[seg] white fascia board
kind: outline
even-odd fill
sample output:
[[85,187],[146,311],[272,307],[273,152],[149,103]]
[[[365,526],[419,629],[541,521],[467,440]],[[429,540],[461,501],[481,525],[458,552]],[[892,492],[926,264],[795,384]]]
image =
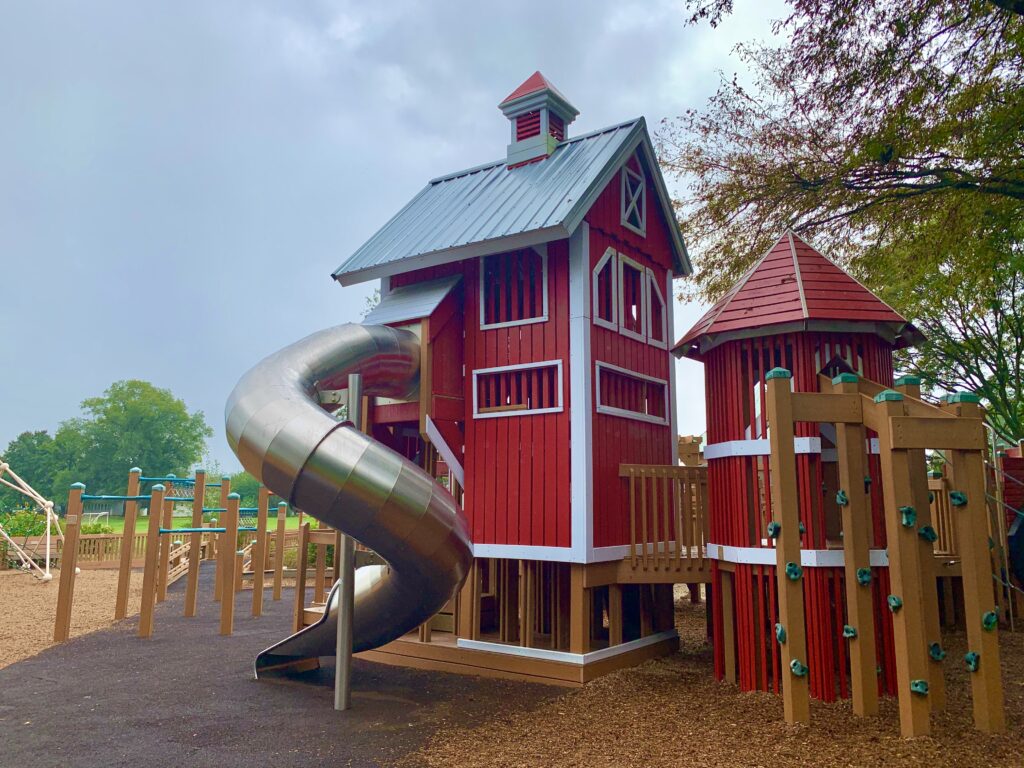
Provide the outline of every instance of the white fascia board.
[[[740,564],[767,565],[777,565],[776,549],[772,547],[742,547],[708,543],[706,557],[724,562]],[[843,567],[845,562],[843,549],[801,549],[801,565],[805,567]],[[869,553],[869,562],[872,567],[887,567],[889,563],[886,550],[873,548]]]
[[591,339],[591,285],[589,224],[584,221],[574,232],[569,241],[569,385],[571,508],[571,548],[584,562],[588,561],[593,545],[593,441]]
[[[769,440],[766,438],[735,440],[705,445],[704,454],[706,460],[737,456],[767,456],[771,453]],[[794,452],[798,454],[810,454],[821,453],[821,437],[794,437]]]
[[426,430],[427,436],[439,453],[459,483],[460,489],[465,487],[464,469],[452,447],[447,444],[431,417],[427,413],[426,420]]

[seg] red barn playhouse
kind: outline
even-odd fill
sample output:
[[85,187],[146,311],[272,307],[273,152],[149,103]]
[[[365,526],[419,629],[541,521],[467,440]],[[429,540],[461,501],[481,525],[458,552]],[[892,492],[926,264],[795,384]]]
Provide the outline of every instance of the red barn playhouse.
[[[706,580],[709,570],[704,561],[667,563],[665,526],[672,527],[669,487],[697,477],[695,470],[675,467],[675,385],[670,351],[672,278],[690,274],[688,259],[643,118],[579,136],[569,134],[577,110],[538,71],[499,104],[512,130],[506,156],[495,162],[436,178],[334,273],[343,286],[381,278],[381,301],[365,321],[416,329],[424,343],[420,401],[407,403],[375,401],[367,414],[375,437],[449,476],[470,525],[477,566],[463,591],[459,616],[437,621],[429,642],[400,641],[370,655],[415,657],[421,665],[489,669],[571,683],[674,648],[678,641],[672,617],[672,582]],[[657,487],[619,477],[633,465],[660,465]],[[652,547],[643,567],[634,570],[626,556],[643,533]],[[646,517],[631,516],[630,490],[641,491],[650,492]],[[695,507],[701,488],[691,484],[688,496]]]
[[[672,588],[675,583],[711,583],[716,672],[748,689],[782,690],[787,720],[807,722],[807,699],[852,695],[857,714],[876,712],[878,691],[898,694],[904,735],[927,733],[929,711],[943,702],[934,553],[946,556],[957,546],[964,621],[975,654],[975,721],[988,731],[1002,728],[997,648],[993,635],[984,489],[977,491],[984,437],[979,408],[970,396],[956,397],[940,409],[921,401],[915,380],[893,381],[892,352],[920,337],[904,319],[795,235],[787,234],[671,351],[672,280],[692,271],[643,118],[576,137],[569,132],[577,110],[538,71],[498,105],[510,122],[511,140],[501,160],[434,179],[334,273],[343,286],[380,278],[382,299],[365,321],[411,329],[421,340],[420,392],[417,401],[368,400],[363,427],[449,485],[468,519],[475,559],[470,575],[448,608],[413,634],[364,654],[371,660],[571,684],[676,648]],[[672,351],[704,361],[708,402],[708,467],[678,465]],[[942,497],[929,507],[924,448],[948,448],[963,507],[957,514]],[[299,610],[298,625],[316,620],[314,611]]]

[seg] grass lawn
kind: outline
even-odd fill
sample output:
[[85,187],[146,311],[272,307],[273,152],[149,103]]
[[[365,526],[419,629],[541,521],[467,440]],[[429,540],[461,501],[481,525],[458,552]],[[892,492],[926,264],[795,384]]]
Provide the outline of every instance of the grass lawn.
[[[114,533],[121,534],[124,530],[124,518],[120,517],[112,517],[101,521],[113,529]],[[191,517],[174,517],[172,528],[184,528],[191,527]],[[286,530],[297,530],[299,525],[298,515],[286,517]],[[137,518],[136,525],[136,533],[145,533],[148,523],[148,517]],[[268,521],[268,530],[272,532],[276,529],[276,511]],[[312,522],[313,518],[307,518]]]

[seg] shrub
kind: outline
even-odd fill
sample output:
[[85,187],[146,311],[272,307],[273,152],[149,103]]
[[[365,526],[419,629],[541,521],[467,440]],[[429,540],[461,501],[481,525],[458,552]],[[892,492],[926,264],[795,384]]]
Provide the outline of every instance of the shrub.
[[112,534],[114,531],[111,526],[101,522],[90,522],[88,523],[82,523],[80,527],[80,533],[85,534]]
[[29,511],[22,510],[8,513],[0,514],[0,523],[12,538],[38,536],[45,534],[46,526],[46,520],[45,516]]

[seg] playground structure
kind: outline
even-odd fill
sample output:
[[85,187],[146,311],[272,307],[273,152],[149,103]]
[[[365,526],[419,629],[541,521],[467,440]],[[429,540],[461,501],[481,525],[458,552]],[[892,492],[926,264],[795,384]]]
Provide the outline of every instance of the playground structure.
[[[144,638],[154,634],[154,607],[166,599],[168,587],[180,578],[187,578],[184,601],[184,616],[195,617],[199,602],[199,570],[204,559],[214,561],[215,570],[213,600],[221,604],[220,634],[232,634],[236,595],[248,578],[252,588],[252,616],[261,616],[267,573],[272,575],[272,599],[281,600],[286,544],[285,528],[288,505],[282,501],[277,504],[276,527],[272,533],[268,527],[271,493],[264,487],[259,488],[256,507],[241,507],[239,495],[231,492],[229,477],[225,476],[218,483],[208,482],[204,470],[197,470],[193,478],[142,476],[140,468],[130,469],[125,495],[89,495],[81,483],[73,484],[68,499],[54,630],[55,643],[68,639],[73,605],[82,511],[90,501],[124,504],[124,526],[118,551],[118,580],[113,616],[115,620],[126,618],[132,569],[143,566],[142,600],[138,635]],[[190,527],[173,528],[175,505],[191,505]],[[135,531],[141,504],[147,509],[146,533],[141,539]],[[220,495],[216,506],[206,506],[207,491],[217,489]],[[143,484],[150,485],[149,493],[141,493]],[[220,515],[207,522],[203,521],[210,515]]]
[[[52,579],[51,566],[56,550],[52,537],[55,531],[59,540],[63,541],[64,535],[52,501],[47,500],[13,470],[8,463],[0,462],[0,483],[18,492],[32,502],[37,513],[45,516],[45,532],[42,538],[36,537],[33,545],[29,545],[29,537],[23,537],[23,541],[17,542],[0,523],[0,542],[6,542],[6,546],[14,553],[22,570],[28,571],[42,580],[47,581]],[[38,551],[42,545],[42,553]],[[42,564],[38,562],[41,556]]]
[[[257,508],[245,510],[225,479],[216,506],[206,506],[207,478],[144,477],[133,469],[125,496],[91,497],[76,485],[69,500],[55,639],[68,637],[82,504],[103,500],[124,502],[126,519],[115,618],[123,618],[136,547],[128,540],[141,504],[148,506],[140,637],[154,633],[154,609],[174,579],[186,577],[185,616],[195,615],[200,561],[214,558],[222,634],[230,634],[243,571],[252,571],[254,616],[261,611],[269,551],[273,548],[274,598],[279,599],[287,504],[331,526],[299,525],[293,634],[260,653],[253,665],[259,678],[317,667],[321,658],[359,652],[366,660],[572,686],[676,648],[672,587],[683,583],[708,596],[716,675],[742,689],[780,692],[787,722],[809,723],[810,701],[850,697],[856,716],[874,715],[881,695],[897,696],[903,735],[923,735],[946,700],[941,624],[965,626],[975,727],[989,733],[1005,729],[997,634],[1020,598],[1010,579],[1011,537],[997,468],[995,495],[987,492],[985,414],[969,392],[929,403],[913,377],[894,377],[893,351],[920,341],[915,328],[797,235],[788,232],[673,348],[672,279],[691,272],[643,119],[569,138],[575,108],[537,72],[500,105],[513,125],[507,156],[498,162],[436,179],[334,273],[343,286],[380,277],[383,297],[364,322],[323,330],[272,355],[242,377],[226,405],[227,436],[244,467],[264,483]],[[705,364],[708,440],[676,438],[674,352]],[[326,549],[346,553],[353,538],[361,544],[354,578],[345,579],[347,555],[328,571]],[[172,530],[172,506],[191,503],[191,527]],[[280,495],[276,539],[267,530],[271,494]],[[928,457],[943,459],[942,477],[927,474]],[[355,424],[330,415],[343,404]],[[314,547],[312,575],[304,553]]]

